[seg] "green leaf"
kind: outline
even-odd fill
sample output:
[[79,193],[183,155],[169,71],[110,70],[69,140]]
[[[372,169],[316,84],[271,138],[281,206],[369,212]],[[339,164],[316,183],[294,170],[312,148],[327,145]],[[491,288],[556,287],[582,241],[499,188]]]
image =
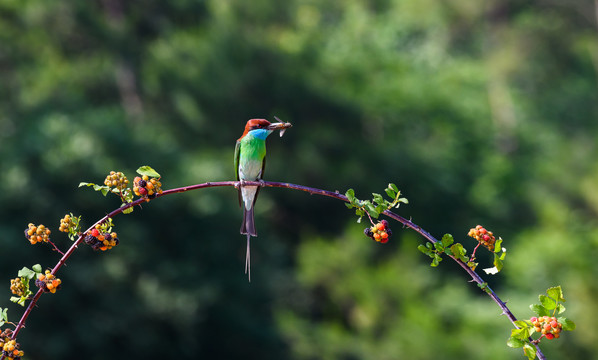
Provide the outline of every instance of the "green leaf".
[[399,191],[397,186],[393,183],[389,183],[388,186],[391,189],[398,193]]
[[530,309],[536,314],[539,316],[549,316],[550,314],[549,312],[544,306],[536,304],[532,304],[531,306],[530,304]]
[[526,321],[522,320],[518,320],[514,322],[515,325],[520,328],[524,328],[529,326],[529,325]]
[[464,255],[465,255],[466,252],[461,243],[454,243],[450,248],[454,255],[460,258]]
[[564,305],[560,304],[559,303],[556,307],[556,313],[559,314],[563,313],[566,309]]
[[27,299],[26,297],[20,297],[12,296],[11,298],[10,296],[10,301],[19,305],[24,306]]
[[[124,210],[123,209],[123,214],[129,214],[133,212],[134,211],[134,207],[132,206],[128,208]],[[123,205],[125,205],[124,203]]]
[[563,292],[562,291],[561,286],[555,286],[557,287],[552,287],[547,290],[547,293],[549,297],[557,301],[561,302],[565,302],[565,300],[563,296]]
[[512,348],[519,348],[524,346],[527,342],[523,340],[514,337],[510,337],[507,342],[507,345]]
[[542,305],[548,310],[552,310],[556,308],[556,301],[547,296],[543,295],[539,295],[539,299]]
[[499,272],[501,271],[503,267],[503,263],[500,257],[496,252],[494,255],[494,265],[497,270],[497,272]]
[[428,256],[433,257],[432,251],[424,245],[421,244],[417,247],[419,251]]
[[575,330],[576,326],[574,322],[564,317],[559,317],[558,320],[559,323],[563,325],[562,326],[563,330],[570,331]]
[[378,204],[382,204],[384,203],[384,199],[382,195],[377,193],[372,193],[373,197],[373,201]]
[[440,255],[436,254],[434,254],[433,260],[431,264],[432,267],[437,267],[442,260],[442,257]]
[[7,322],[8,320],[7,314],[8,308],[3,308],[5,309],[0,308],[0,318],[3,322]]
[[442,243],[440,242],[435,242],[434,245],[435,249],[439,252],[444,252],[444,247]]
[[[399,198],[398,201],[404,203],[404,204],[408,204],[409,203],[407,198]],[[398,208],[398,205],[397,206]]]
[[454,240],[452,235],[450,234],[444,234],[441,240],[442,244],[444,247],[448,247],[454,243]]
[[26,267],[23,267],[20,271],[19,269],[18,276],[20,277],[28,279],[33,279],[31,278],[35,277],[36,273],[35,271],[30,269]]
[[148,175],[146,176],[151,177],[160,178],[161,177],[159,173],[157,173],[154,169],[149,166],[145,165],[147,166],[142,166],[136,170],[137,173],[143,176],[144,175]]
[[355,194],[353,189],[348,189],[345,194],[345,195],[349,201],[349,202],[353,204],[355,201]]
[[87,186],[87,187],[95,185],[96,184],[85,182],[79,182],[81,183],[77,186],[80,187]]
[[353,204],[349,203],[345,203],[345,206],[350,209],[351,209],[355,206]]
[[32,266],[33,271],[34,271],[39,274],[42,273],[42,268],[40,264],[36,264]]
[[537,352],[536,348],[528,343],[526,343],[523,347],[524,352],[525,356],[527,356],[529,360],[534,360],[536,357],[536,352]]
[[496,253],[500,253],[502,250],[502,246],[501,248],[502,242],[503,241],[500,237],[497,241],[496,239],[494,251]]
[[392,188],[388,188],[386,189],[385,190],[385,191],[388,196],[389,197],[394,199],[396,195],[396,193]]
[[368,201],[365,205],[366,210],[371,217],[377,219],[379,216],[379,212],[376,211],[376,207],[370,202]]

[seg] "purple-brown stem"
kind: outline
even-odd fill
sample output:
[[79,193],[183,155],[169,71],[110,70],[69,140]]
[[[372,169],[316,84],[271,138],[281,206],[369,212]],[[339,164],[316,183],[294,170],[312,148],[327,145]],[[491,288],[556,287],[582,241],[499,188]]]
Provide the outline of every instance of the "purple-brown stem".
[[[82,242],[86,234],[96,226],[121,213],[125,210],[146,201],[145,196],[116,209],[105,216],[92,225],[84,232],[80,234],[78,238],[61,258],[51,271],[53,275],[62,267]],[[331,197],[342,201],[349,202],[346,196],[337,191],[334,192],[321,189],[303,186],[289,183],[264,181],[258,182],[245,181],[243,185],[286,188],[308,192],[308,193]],[[516,328],[515,322],[516,318],[505,304],[478,274],[463,262],[454,256],[449,256],[467,272],[474,282],[483,287],[485,292],[493,299],[502,310],[502,314],[506,315]],[[211,187],[216,187],[231,186],[238,187],[240,182],[234,181],[223,181],[219,182],[210,182],[166,190],[156,196],[156,198],[172,194]],[[422,228],[411,221],[404,218],[386,209],[383,214],[401,223],[406,227],[413,229],[421,235],[427,240],[433,243],[439,242],[436,238]],[[43,289],[39,289],[32,299],[22,316],[12,335],[12,339],[16,339],[19,332],[25,325],[25,323],[33,308],[43,293]],[[534,343],[537,350],[536,354],[540,360],[546,359],[538,345]],[[1,355],[0,360],[4,360],[6,355]]]

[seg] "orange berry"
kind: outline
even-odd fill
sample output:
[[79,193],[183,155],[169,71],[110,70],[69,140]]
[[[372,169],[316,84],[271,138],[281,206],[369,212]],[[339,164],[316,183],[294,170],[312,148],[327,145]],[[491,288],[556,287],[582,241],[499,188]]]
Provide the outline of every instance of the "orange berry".
[[38,280],[43,281],[45,280],[45,275],[41,274],[39,275],[38,276]]
[[375,240],[378,241],[380,240],[381,236],[379,233],[376,233],[373,235]]
[[48,290],[52,290],[54,287],[53,283],[48,283],[47,282],[46,287]]
[[60,286],[61,282],[61,281],[57,279],[55,280],[53,280],[52,283],[53,287],[58,287],[59,284]]
[[376,226],[377,229],[380,230],[384,230],[384,225],[382,223],[378,223]]
[[382,237],[380,238],[387,239],[388,237],[388,233],[386,232],[381,232],[380,236]]

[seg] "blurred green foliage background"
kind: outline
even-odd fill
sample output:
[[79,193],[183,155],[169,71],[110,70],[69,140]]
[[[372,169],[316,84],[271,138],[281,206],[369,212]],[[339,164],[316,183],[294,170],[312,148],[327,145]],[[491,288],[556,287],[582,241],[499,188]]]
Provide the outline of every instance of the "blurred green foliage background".
[[[110,170],[123,171],[132,179],[137,166],[149,164],[161,173],[165,188],[234,178],[232,151],[247,118],[276,116],[295,125],[283,138],[270,138],[266,179],[342,191],[353,188],[361,199],[395,181],[410,202],[398,211],[438,237],[447,232],[473,249],[467,230],[479,223],[503,237],[508,251],[504,272],[487,280],[520,319],[533,315],[527,306],[550,286],[563,285],[568,316],[577,322],[578,329],[542,346],[549,359],[585,359],[597,356],[598,241],[598,29],[594,1],[347,0],[161,1],[0,0],[0,284],[5,284],[2,307],[8,306],[10,319],[17,322],[23,309],[9,302],[9,281],[22,266],[52,267],[59,258],[48,246],[30,246],[22,234],[29,221],[53,227],[55,243],[65,249],[70,241],[56,231],[61,217],[71,211],[89,225],[120,204],[118,199],[76,187],[80,181],[101,182]],[[59,274],[64,286],[58,294],[42,297],[19,338],[28,359],[443,359],[521,359],[523,352],[505,346],[512,326],[492,301],[468,280],[460,268],[446,260],[435,270],[416,248],[423,239],[395,224],[392,241],[383,247],[368,240],[350,212],[338,201],[283,189],[263,189],[257,207],[258,238],[252,243],[253,283],[243,275],[245,240],[237,231],[242,217],[234,188],[217,188],[164,197],[114,221],[122,244],[105,254],[81,247]]]

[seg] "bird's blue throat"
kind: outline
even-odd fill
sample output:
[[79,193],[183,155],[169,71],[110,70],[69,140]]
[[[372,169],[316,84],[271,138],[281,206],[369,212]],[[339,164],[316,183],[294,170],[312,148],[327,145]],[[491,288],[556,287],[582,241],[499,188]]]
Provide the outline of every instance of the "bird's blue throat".
[[249,135],[250,134],[256,138],[263,140],[265,140],[272,132],[272,130],[262,129],[256,129],[249,131]]

